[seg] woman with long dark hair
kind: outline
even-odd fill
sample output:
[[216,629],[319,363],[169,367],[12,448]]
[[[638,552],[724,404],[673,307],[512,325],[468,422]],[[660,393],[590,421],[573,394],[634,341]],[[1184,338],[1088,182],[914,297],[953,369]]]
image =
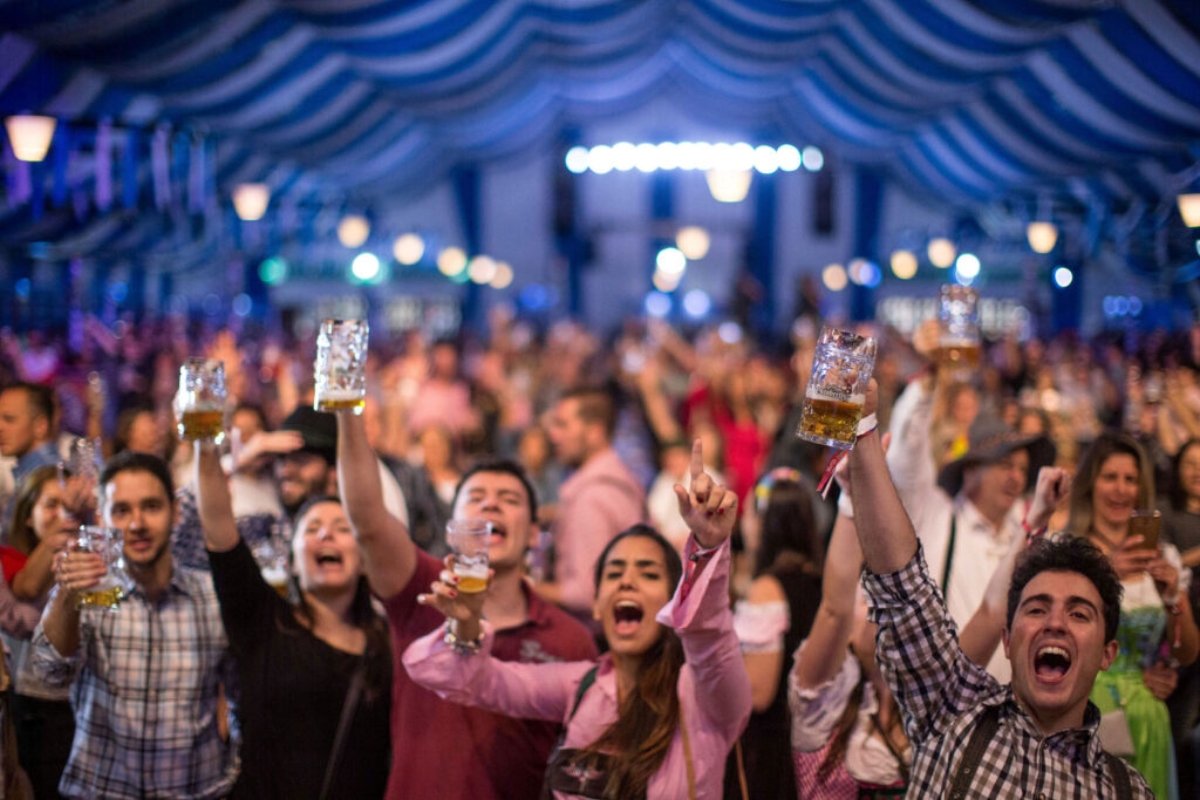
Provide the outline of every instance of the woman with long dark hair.
[[1178,797],[1175,777],[1173,744],[1165,701],[1178,679],[1170,662],[1187,665],[1196,660],[1200,640],[1176,547],[1156,542],[1149,547],[1132,531],[1132,512],[1154,505],[1153,469],[1142,447],[1126,434],[1106,433],[1097,438],[1081,460],[1071,497],[1068,533],[1087,538],[1107,555],[1120,578],[1124,589],[1117,635],[1120,651],[1111,668],[1098,674],[1090,698],[1105,714],[1123,710],[1133,754],[1125,754],[1160,799],[1171,800]]
[[754,545],[754,579],[744,598],[735,604],[734,623],[752,689],[753,712],[741,741],[741,765],[735,752],[726,768],[725,798],[741,798],[740,777],[744,773],[749,797],[765,799],[796,797],[787,702],[787,677],[791,670],[793,653],[809,632],[820,598],[824,547],[814,519],[813,502],[816,493],[797,470],[780,466],[763,477],[754,488],[754,501],[743,515],[743,538]]
[[403,658],[412,680],[448,699],[515,716],[562,721],[566,729],[547,769],[544,798],[719,798],[725,757],[744,725],[750,710],[749,685],[740,658],[727,601],[730,535],[736,510],[735,494],[718,486],[704,473],[699,442],[693,448],[690,491],[676,487],[680,510],[693,535],[686,546],[687,576],[674,548],[652,528],[637,524],[609,542],[596,565],[596,592],[592,611],[603,627],[610,651],[597,661],[548,664],[502,662],[490,656],[491,630],[480,618],[482,594],[458,593],[449,558],[446,571],[421,601],[435,606],[448,616],[447,627],[413,643]]
[[80,524],[69,508],[69,492],[63,482],[70,474],[53,466],[42,466],[30,472],[21,483],[7,537],[8,544],[26,560],[12,578],[11,589],[7,583],[0,590],[5,595],[0,602],[6,609],[0,622],[12,657],[13,691],[11,697],[11,711],[17,738],[19,762],[29,777],[35,797],[58,798],[57,787],[68,759],[75,730],[74,718],[69,699],[69,687],[52,686],[39,679],[29,662],[29,639],[55,581],[53,570],[55,554],[65,547]]
[[362,556],[340,500],[325,496],[312,498],[297,512],[290,557],[297,605],[292,605],[264,580],[250,550],[238,533],[226,480],[215,445],[200,443],[196,460],[197,504],[224,624],[237,667],[242,729],[242,769],[231,797],[257,800],[344,797],[383,798],[388,769],[391,660],[386,625],[374,611],[363,571]]

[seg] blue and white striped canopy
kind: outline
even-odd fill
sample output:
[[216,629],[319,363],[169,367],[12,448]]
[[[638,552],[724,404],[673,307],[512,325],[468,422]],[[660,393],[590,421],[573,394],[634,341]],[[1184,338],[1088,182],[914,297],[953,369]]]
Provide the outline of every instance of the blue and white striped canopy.
[[[911,190],[958,204],[979,204],[1049,192],[1069,197],[1101,197],[1115,210],[1137,201],[1154,206],[1172,198],[1200,157],[1200,2],[1189,0],[459,0],[0,0],[0,113],[37,112],[93,124],[102,119],[148,132],[163,123],[215,140],[213,167],[219,193],[251,179],[271,183],[275,198],[342,197],[365,203],[417,194],[459,163],[486,163],[554,140],[566,126],[582,127],[667,94],[698,121],[823,145],[847,161],[876,165]],[[36,226],[22,219],[22,238],[65,232],[51,215]],[[119,223],[132,242],[137,220]]]

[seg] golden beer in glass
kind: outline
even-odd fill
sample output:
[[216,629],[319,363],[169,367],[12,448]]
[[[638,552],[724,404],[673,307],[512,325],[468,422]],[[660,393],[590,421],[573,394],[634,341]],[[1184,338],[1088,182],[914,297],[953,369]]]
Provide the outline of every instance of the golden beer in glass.
[[981,339],[979,323],[979,293],[970,287],[953,284],[940,287],[938,316],[940,328],[939,344],[935,357],[940,368],[957,372],[977,371],[981,358]]
[[876,344],[872,337],[826,327],[822,329],[818,338],[797,432],[798,437],[840,450],[852,449],[856,440],[857,427],[862,416],[866,393],[873,370]]
[[314,410],[326,412],[349,410],[361,415],[365,404],[366,382],[366,361],[368,353],[369,327],[367,321],[327,319],[322,322],[318,332],[316,358],[314,364]]
[[448,544],[453,555],[453,573],[458,579],[457,590],[466,593],[478,593],[486,590],[488,586],[489,564],[489,548],[492,524],[484,519],[460,519],[448,521],[446,529]]
[[223,363],[217,360],[194,358],[184,362],[180,369],[180,381],[174,404],[179,438],[184,441],[212,441],[219,444],[225,439],[224,412],[227,397]]
[[106,567],[106,572],[96,585],[79,593],[76,604],[77,608],[91,607],[102,608],[115,611],[126,595],[126,587],[129,581],[124,569],[121,532],[117,529],[93,525],[81,526],[75,540],[71,546],[74,551],[94,553],[102,557]]

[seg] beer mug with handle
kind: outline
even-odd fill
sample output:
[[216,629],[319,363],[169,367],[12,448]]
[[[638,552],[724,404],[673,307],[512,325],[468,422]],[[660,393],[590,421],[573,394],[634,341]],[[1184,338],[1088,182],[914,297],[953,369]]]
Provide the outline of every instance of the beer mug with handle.
[[223,442],[225,436],[224,417],[226,394],[224,366],[221,360],[194,358],[184,362],[180,369],[179,385],[174,405],[180,439],[187,441],[209,440],[219,444]]
[[77,603],[78,607],[99,607],[115,611],[130,590],[132,583],[125,570],[122,548],[123,541],[121,533],[118,529],[97,525],[85,525],[80,527],[77,537],[71,547],[78,552],[88,552],[100,555],[104,560],[107,571],[96,586],[80,593]]
[[369,327],[366,321],[329,319],[322,322],[318,331],[316,359],[314,365],[314,410],[328,412],[349,409],[360,415],[365,405],[366,383],[366,364],[368,352]]
[[826,327],[821,330],[817,341],[812,368],[807,386],[797,435],[809,441],[841,450],[852,449],[856,440],[857,426],[862,417],[866,394],[874,365],[876,346],[873,337]]

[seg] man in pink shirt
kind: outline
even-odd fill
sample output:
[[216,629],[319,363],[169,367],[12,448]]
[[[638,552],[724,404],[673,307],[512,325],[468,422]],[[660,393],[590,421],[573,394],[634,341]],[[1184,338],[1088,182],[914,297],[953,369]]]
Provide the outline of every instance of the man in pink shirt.
[[[442,572],[443,562],[416,548],[405,525],[385,510],[375,456],[368,443],[362,418],[348,411],[338,413],[338,475],[345,507],[364,554],[365,570],[373,593],[383,601],[391,634],[394,661],[391,716],[392,762],[386,796],[390,800],[441,800],[446,797],[479,800],[519,800],[537,796],[560,726],[553,722],[513,718],[444,701],[413,682],[399,660],[409,643],[444,626],[444,616],[434,608],[418,605],[417,598]],[[522,470],[509,462],[485,462],[469,469],[459,484],[453,506],[454,519],[485,518],[494,525],[488,555],[494,574],[483,602],[484,612],[496,630],[495,656],[502,660],[532,664],[595,658],[596,648],[587,628],[531,591],[522,574],[523,556],[533,534],[537,503]]]
[[565,466],[575,470],[560,487],[558,507],[552,529],[556,557],[554,581],[535,586],[542,597],[557,603],[581,619],[590,621],[595,590],[592,572],[597,560],[607,544],[621,532],[646,519],[644,489],[621,461],[611,444],[616,417],[612,396],[602,389],[580,388],[564,393],[553,412],[549,432],[558,460]]

